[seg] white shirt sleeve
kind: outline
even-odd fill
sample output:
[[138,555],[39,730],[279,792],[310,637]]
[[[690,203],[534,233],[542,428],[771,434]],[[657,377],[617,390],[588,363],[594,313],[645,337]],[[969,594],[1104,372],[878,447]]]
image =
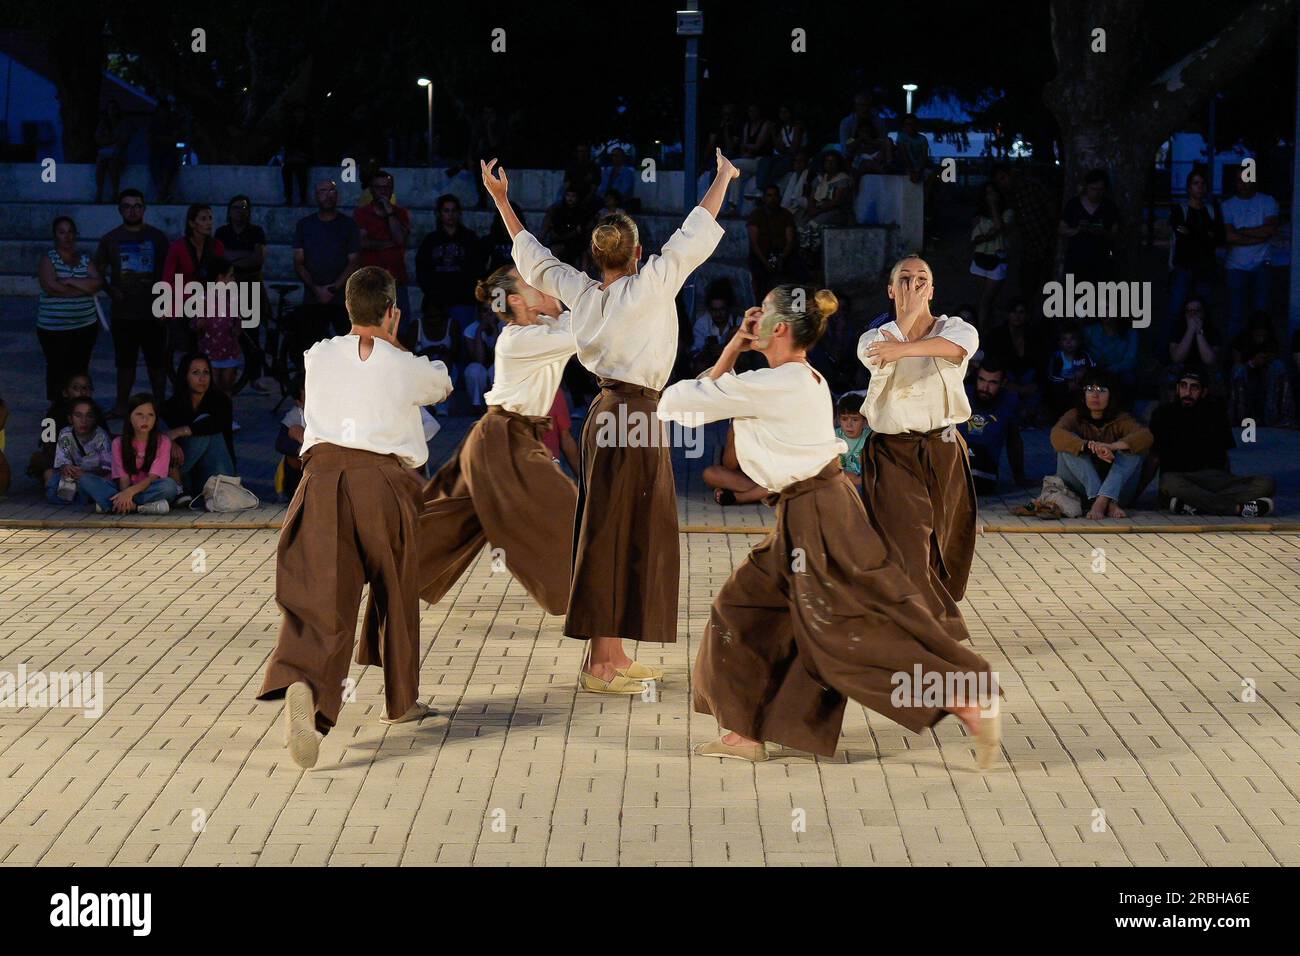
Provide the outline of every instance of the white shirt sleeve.
[[415,380],[414,395],[414,403],[421,406],[441,403],[454,389],[444,362],[431,360],[426,357],[412,355],[410,358]]
[[534,359],[541,362],[568,357],[577,353],[577,342],[566,317],[556,322],[514,327],[509,334],[500,336],[498,350],[514,359]]
[[697,206],[689,214],[682,225],[664,245],[659,255],[650,257],[643,272],[648,275],[659,285],[675,295],[690,274],[711,256],[726,231],[710,213],[701,206]]
[[[976,328],[959,317],[946,316],[942,326],[937,335],[962,347],[966,353],[962,361],[970,358],[979,349],[979,336]],[[949,362],[950,365],[960,365],[960,362]]]
[[749,372],[739,375],[729,372],[715,380],[704,377],[697,379],[680,381],[670,386],[661,394],[657,414],[660,419],[694,427],[726,419],[747,418],[754,416],[757,404],[748,378],[757,373]]
[[858,358],[869,370],[874,381],[879,375],[882,379],[891,375],[897,365],[896,361],[882,365],[877,361],[868,358],[867,349],[870,345],[883,337],[883,328],[876,328],[865,331],[859,340],[857,351]]
[[554,296],[567,306],[572,307],[579,296],[593,281],[590,277],[571,266],[560,261],[527,230],[521,230],[515,237],[512,248],[512,257],[520,274],[528,284],[546,294]]

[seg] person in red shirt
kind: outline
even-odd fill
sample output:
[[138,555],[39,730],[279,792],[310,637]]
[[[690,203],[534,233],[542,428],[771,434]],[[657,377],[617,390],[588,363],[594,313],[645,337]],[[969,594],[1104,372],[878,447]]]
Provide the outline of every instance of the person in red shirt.
[[406,264],[406,250],[411,231],[410,212],[393,201],[394,181],[391,173],[378,169],[371,177],[368,185],[372,201],[357,208],[352,215],[361,233],[360,266],[376,266],[387,270],[394,278],[397,290],[397,306],[402,316],[398,334],[399,341],[409,350],[414,350],[418,336],[417,321],[410,307],[407,287],[409,280]]
[[579,472],[579,455],[576,442],[572,433],[569,409],[562,389],[557,391],[553,404],[548,414],[551,420],[551,428],[541,436],[541,441],[556,462],[566,462],[575,477]]
[[[213,236],[213,216],[211,207],[205,204],[191,204],[187,210],[184,236],[171,244],[166,254],[161,279],[171,285],[179,282],[183,286],[191,282],[207,283],[219,279],[212,268],[215,261],[224,259],[226,254],[224,244]],[[165,315],[170,320],[167,324],[171,355],[194,350],[194,336],[183,314],[174,314],[175,299],[169,294]]]

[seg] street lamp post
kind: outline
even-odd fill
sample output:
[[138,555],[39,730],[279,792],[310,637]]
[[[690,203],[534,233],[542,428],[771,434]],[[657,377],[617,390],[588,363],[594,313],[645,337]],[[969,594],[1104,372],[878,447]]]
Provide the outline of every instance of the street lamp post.
[[905,112],[910,115],[913,111],[913,94],[919,87],[915,84],[911,83],[903,84],[902,88],[906,93],[906,108]]
[[[699,39],[703,31],[703,17],[697,0],[687,0],[686,9],[677,11],[677,35],[686,37],[685,68],[685,109],[683,202],[685,212],[693,209],[697,201],[698,153],[697,133],[698,129],[698,83]],[[684,300],[688,316],[694,316],[695,282],[689,282],[683,290]]]
[[427,93],[427,164],[432,168],[434,161],[434,136],[433,113],[433,84],[430,78],[422,77],[417,80],[418,86],[425,88]]

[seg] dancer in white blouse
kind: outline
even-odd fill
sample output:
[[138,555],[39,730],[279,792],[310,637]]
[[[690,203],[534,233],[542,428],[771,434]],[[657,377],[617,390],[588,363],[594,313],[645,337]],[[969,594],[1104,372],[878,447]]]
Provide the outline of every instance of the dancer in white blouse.
[[[768,759],[764,740],[830,757],[835,752],[847,699],[852,699],[917,732],[956,712],[976,740],[979,765],[986,768],[997,750],[996,685],[987,663],[961,643],[969,637],[959,614],[932,592],[918,593],[890,552],[838,462],[846,446],[834,433],[834,410],[827,382],[806,361],[837,305],[833,293],[779,286],[746,315],[744,326],[728,344],[716,365],[697,380],[674,383],[662,394],[659,417],[686,424],[733,419],[736,453],[745,472],[770,490],[777,509],[775,530],[751,552],[716,595],[693,677],[695,710],[713,715],[728,734],[695,750],[696,754],[759,761]],[[762,352],[770,367],[737,375],[731,372],[739,355],[751,347]],[[900,679],[936,682],[947,693],[927,698],[899,693]]]
[[558,260],[520,224],[507,200],[508,182],[494,160],[483,166],[483,179],[514,241],[512,254],[523,280],[545,294],[555,296],[569,308],[581,363],[598,377],[601,388],[584,421],[578,507],[575,521],[573,579],[563,633],[590,642],[578,679],[579,689],[598,693],[639,694],[647,689],[642,680],[662,680],[663,670],[634,661],[623,649],[622,638],[669,643],[677,639],[679,548],[675,488],[667,439],[654,410],[677,356],[678,320],[674,299],[692,272],[712,254],[725,230],[715,221],[729,181],[738,174],[734,166],[717,151],[717,176],[703,199],[657,255],[638,268],[642,252],[635,223],[623,214],[609,217],[592,233],[591,255],[603,275],[599,281]]
[[[476,297],[500,315],[504,323],[495,348],[496,377],[493,388],[483,396],[488,410],[471,428],[456,452],[425,485],[417,539],[420,597],[433,604],[440,600],[473,562],[487,542],[495,556],[549,614],[564,614],[570,587],[572,528],[577,502],[577,486],[557,465],[539,438],[550,428],[550,412],[566,362],[577,351],[568,316],[555,299],[524,283],[513,266],[504,266],[477,284]],[[367,628],[375,623],[367,612]]]
[[969,360],[979,347],[978,331],[959,317],[930,314],[935,282],[929,265],[918,256],[908,256],[896,263],[890,274],[889,294],[896,304],[897,319],[862,334],[857,353],[872,374],[863,410],[872,432],[864,453],[863,490],[869,507],[891,545],[898,549],[905,569],[918,587],[926,587],[931,577],[958,602],[965,592],[974,552],[977,508],[966,443],[956,426],[972,414],[963,383]]

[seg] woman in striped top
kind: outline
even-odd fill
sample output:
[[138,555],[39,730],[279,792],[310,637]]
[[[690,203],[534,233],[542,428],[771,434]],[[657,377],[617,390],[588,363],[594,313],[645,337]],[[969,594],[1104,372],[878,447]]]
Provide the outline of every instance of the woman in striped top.
[[37,333],[46,361],[46,398],[52,401],[58,398],[61,386],[73,374],[88,371],[89,362],[98,333],[98,317],[94,296],[103,285],[100,276],[89,256],[77,250],[77,229],[71,217],[59,216],[53,221],[54,247],[48,250],[38,265],[38,278],[41,290],[38,308]]

